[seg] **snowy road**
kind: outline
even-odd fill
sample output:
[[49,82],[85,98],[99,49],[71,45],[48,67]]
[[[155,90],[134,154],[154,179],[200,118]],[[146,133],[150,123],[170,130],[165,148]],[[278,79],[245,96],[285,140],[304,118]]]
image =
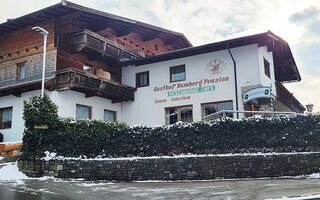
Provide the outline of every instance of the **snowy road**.
[[[90,200],[115,199],[212,199],[216,200],[229,199],[289,199],[284,197],[307,195],[304,199],[320,198],[320,182],[319,175],[301,178],[285,179],[264,179],[230,180],[191,182],[145,182],[123,183],[99,182],[101,181],[92,182],[81,180],[70,180],[68,181],[60,179],[45,178],[35,179],[25,179],[23,175],[16,171],[12,163],[10,166],[0,169],[0,200],[42,200],[46,199],[51,200],[63,199],[68,200],[75,200],[90,199]],[[11,171],[11,175],[5,176]],[[288,198],[291,199],[302,199],[300,198]],[[309,198],[312,194],[313,198]]]

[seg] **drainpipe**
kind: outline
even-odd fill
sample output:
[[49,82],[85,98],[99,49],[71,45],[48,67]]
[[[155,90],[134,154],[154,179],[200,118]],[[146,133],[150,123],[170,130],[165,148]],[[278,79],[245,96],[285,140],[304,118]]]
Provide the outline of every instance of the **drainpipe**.
[[[234,71],[235,83],[235,89],[236,105],[236,111],[239,111],[238,98],[238,93],[237,80],[236,65],[236,63],[232,54],[229,48],[229,43],[226,43],[228,52],[229,52],[229,54],[232,59],[234,67]],[[237,119],[239,119],[239,113],[236,113]]]

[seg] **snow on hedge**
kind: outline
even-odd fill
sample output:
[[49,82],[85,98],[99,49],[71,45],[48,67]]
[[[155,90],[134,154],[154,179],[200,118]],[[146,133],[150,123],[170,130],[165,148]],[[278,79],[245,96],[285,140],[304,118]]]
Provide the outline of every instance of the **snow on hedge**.
[[174,158],[172,159],[184,158],[205,157],[224,157],[245,156],[263,156],[284,155],[294,155],[309,154],[320,153],[318,152],[294,152],[280,153],[276,152],[264,153],[260,152],[256,153],[239,153],[217,154],[184,154],[169,156],[156,156],[140,157],[136,156],[130,157],[119,157],[115,158],[111,157],[106,157],[103,155],[98,156],[93,158],[88,158],[85,156],[74,157],[70,157],[58,156],[56,153],[45,151],[46,156],[41,158],[41,160],[49,161],[52,160],[75,160],[90,161],[94,160],[98,161],[109,160],[113,161],[118,160],[137,160],[158,159],[167,159]]

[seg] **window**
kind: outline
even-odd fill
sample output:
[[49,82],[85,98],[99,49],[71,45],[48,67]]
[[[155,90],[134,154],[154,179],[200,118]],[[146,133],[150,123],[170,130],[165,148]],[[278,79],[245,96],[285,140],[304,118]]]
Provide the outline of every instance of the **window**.
[[264,61],[264,69],[266,76],[269,76],[267,77],[271,78],[270,73],[270,64],[265,58]]
[[[219,111],[226,110],[233,110],[233,105],[232,101],[225,101],[227,102],[222,102],[206,103],[202,104],[202,117],[204,117],[211,114],[215,113]],[[232,113],[228,113],[227,116],[229,117],[233,117],[233,115]]]
[[81,105],[77,104],[76,107],[76,119],[91,119],[91,107],[89,106]]
[[182,81],[186,80],[185,65],[182,65],[178,66],[170,67],[170,82]]
[[137,73],[136,76],[136,87],[139,88],[137,87],[142,87],[149,86],[149,71],[145,72]]
[[9,108],[1,108],[0,111],[0,129],[6,129],[11,128],[12,124],[12,107],[7,107]]
[[21,80],[25,79],[25,74],[26,62],[21,63],[17,64],[16,77],[17,80]]
[[116,79],[116,74],[112,72],[110,72],[110,80],[111,80],[115,81]]
[[173,124],[179,121],[186,122],[190,123],[193,122],[193,115],[192,106],[183,106],[179,107],[175,107],[167,108],[165,109],[166,115],[166,125],[167,125]]
[[116,112],[115,111],[105,110],[104,111],[104,120],[116,121]]
[[83,71],[89,73],[91,73],[91,67],[86,65],[83,66]]

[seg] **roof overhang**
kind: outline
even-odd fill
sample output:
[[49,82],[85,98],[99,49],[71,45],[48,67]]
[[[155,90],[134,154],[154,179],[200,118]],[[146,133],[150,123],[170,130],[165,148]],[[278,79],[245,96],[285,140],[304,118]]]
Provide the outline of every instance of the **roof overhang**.
[[300,75],[288,43],[284,40],[270,31],[266,31],[268,32],[248,36],[227,40],[219,42],[212,43],[200,46],[192,47],[181,49],[144,58],[141,58],[122,62],[123,66],[133,65],[137,66],[159,62],[175,59],[206,53],[239,47],[247,45],[256,44],[260,47],[261,46],[267,46],[268,50],[273,52],[275,71],[276,80],[280,82],[289,82],[300,81],[301,79]]
[[159,27],[145,23],[114,15],[86,7],[63,0],[59,3],[54,5],[40,10],[17,18],[8,20],[7,22],[0,24],[0,35],[42,22],[50,19],[59,17],[67,15],[78,12],[81,17],[86,18],[91,18],[95,20],[112,20],[112,23],[120,23],[121,25],[134,27],[136,29],[140,29],[145,30],[142,32],[155,32],[173,40],[179,39],[182,47],[191,47],[192,45],[188,39],[181,33],[172,31]]

